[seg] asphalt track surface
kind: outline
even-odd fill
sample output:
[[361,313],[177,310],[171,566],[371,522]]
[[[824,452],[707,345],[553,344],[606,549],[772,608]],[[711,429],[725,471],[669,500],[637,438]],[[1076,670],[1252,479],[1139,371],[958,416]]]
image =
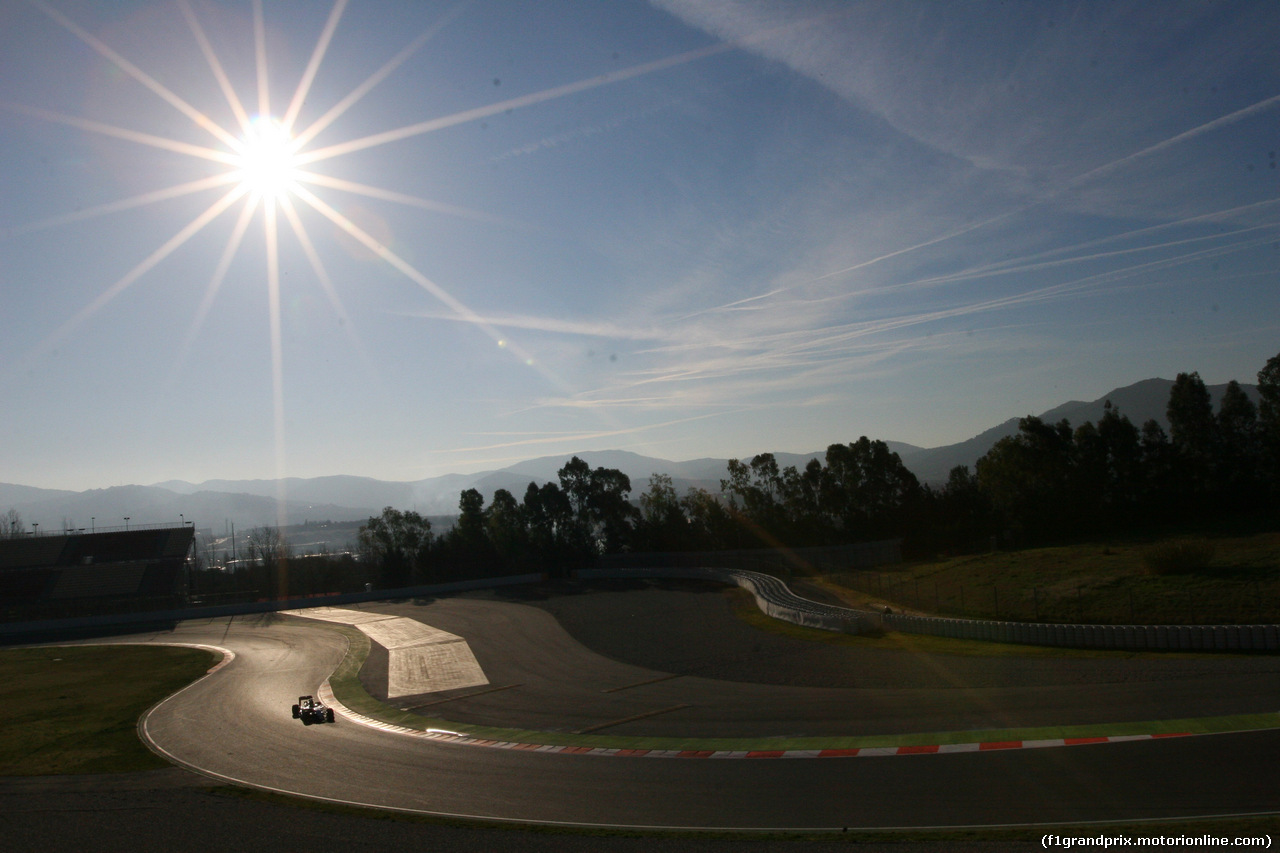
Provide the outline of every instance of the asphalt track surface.
[[[172,631],[128,640],[207,643],[235,651],[234,662],[158,706],[145,722],[148,737],[177,763],[227,781],[347,803],[509,821],[641,827],[790,829],[860,827],[986,826],[1272,813],[1280,811],[1280,734],[1277,730],[1064,748],[882,758],[717,761],[552,755],[430,742],[352,724],[303,727],[286,712],[297,695],[314,692],[346,653],[343,636],[307,619],[253,617],[182,623]],[[1098,722],[1280,709],[1280,664],[1275,657],[1051,659],[982,659],[845,652],[759,632],[731,618],[725,596],[703,589],[642,585],[510,592],[409,603],[370,604],[367,609],[409,616],[467,638],[493,685],[510,688],[430,707],[431,712],[461,722],[573,731],[680,704],[686,708],[608,727],[615,734],[796,736]]]
[[[434,743],[349,724],[303,727],[284,711],[296,695],[313,692],[346,653],[344,637],[305,620],[289,619],[185,623],[162,640],[211,643],[234,650],[236,661],[155,709],[145,726],[150,739],[177,762],[216,776],[265,788],[366,805],[513,821],[648,827],[799,828],[992,825],[1252,813],[1280,810],[1280,732],[1272,731],[1066,748],[867,759],[753,760],[723,761],[552,755]],[[1070,658],[1058,683],[1028,687],[840,688],[764,685],[689,676],[653,681],[664,673],[593,652],[564,631],[548,609],[482,596],[369,607],[406,615],[467,638],[494,686],[520,685],[431,709],[456,720],[573,731],[681,703],[690,708],[612,727],[615,734],[760,735],[917,731],[1004,724],[1042,725],[1067,721],[1052,716],[1055,708],[1072,721],[1181,716],[1280,708],[1276,660],[1268,657],[1093,663],[1102,674],[1090,685]],[[634,601],[656,632],[665,620],[691,624],[699,615],[704,641],[723,620],[723,596],[659,589],[658,601]],[[618,590],[574,600],[578,612],[606,614],[643,590]],[[760,670],[774,669],[769,657],[761,646]],[[566,605],[562,596],[544,599],[550,608]],[[1053,658],[1032,668],[1054,668]]]
[[516,589],[409,604],[380,604],[374,610],[413,618],[467,639],[495,691],[460,690],[422,697],[422,712],[472,724],[571,732],[589,730],[616,735],[712,738],[731,737],[870,735],[1107,723],[1270,712],[1280,709],[1280,656],[1217,656],[990,657],[922,654],[893,650],[856,651],[763,632],[735,618],[722,587],[708,583],[650,581]]

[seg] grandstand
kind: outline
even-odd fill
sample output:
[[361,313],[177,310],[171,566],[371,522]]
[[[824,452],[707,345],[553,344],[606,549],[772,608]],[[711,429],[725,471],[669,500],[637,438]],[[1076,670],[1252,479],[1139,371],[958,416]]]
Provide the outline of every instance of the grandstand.
[[183,570],[194,539],[194,528],[191,524],[175,523],[96,531],[32,535],[0,540],[0,615],[8,619],[53,615],[135,609],[133,605],[174,603],[179,599],[185,577]]

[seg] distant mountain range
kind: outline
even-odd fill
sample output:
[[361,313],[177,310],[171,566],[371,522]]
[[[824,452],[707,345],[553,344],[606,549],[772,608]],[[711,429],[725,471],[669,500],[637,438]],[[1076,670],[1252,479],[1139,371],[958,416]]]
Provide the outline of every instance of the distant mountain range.
[[[35,522],[48,532],[64,528],[120,526],[127,515],[133,524],[178,520],[180,514],[202,527],[221,532],[227,523],[242,527],[276,524],[279,484],[274,480],[211,480],[198,484],[176,481],[74,492],[0,483],[0,513],[14,507],[28,524]],[[390,506],[435,516],[456,514],[460,492],[475,487],[490,501],[496,489],[507,489],[519,500],[530,482],[555,481],[558,471],[573,454],[535,458],[498,470],[466,475],[452,474],[410,482],[391,482],[356,476],[289,478],[284,481],[285,513],[289,523],[364,519]],[[679,493],[693,486],[718,492],[721,478],[726,477],[727,459],[713,458],[673,461],[618,450],[577,452],[590,466],[618,469],[631,478],[633,499],[646,489],[652,473],[668,474]],[[1040,414],[1041,419],[1054,423],[1066,419],[1074,426],[1102,418],[1107,400],[1138,427],[1152,418],[1168,429],[1165,411],[1173,380],[1150,379],[1112,391],[1092,402],[1070,401]],[[885,441],[922,482],[943,483],[956,465],[973,466],[1000,438],[1017,433],[1018,418],[1013,418],[961,443],[925,449],[901,442]],[[774,453],[781,468],[792,464],[801,470],[812,458],[824,459],[825,449],[806,454]],[[1209,386],[1215,407],[1226,385]],[[1256,402],[1256,386],[1242,386]],[[851,441],[857,436],[832,439]]]

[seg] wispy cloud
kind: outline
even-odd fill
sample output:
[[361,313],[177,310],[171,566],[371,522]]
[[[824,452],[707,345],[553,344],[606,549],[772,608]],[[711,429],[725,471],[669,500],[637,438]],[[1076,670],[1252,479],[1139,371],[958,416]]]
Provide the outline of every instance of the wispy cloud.
[[531,447],[554,445],[570,448],[580,447],[595,441],[629,435],[638,435],[716,417],[723,413],[709,413],[659,422],[633,425],[621,428],[591,431],[561,432],[547,434],[535,432],[525,433],[509,433],[510,439],[505,441],[453,448],[445,452],[450,454],[487,453],[521,447]]
[[481,322],[495,329],[517,329],[577,336],[637,341],[665,339],[671,332],[667,329],[656,327],[630,327],[612,321],[600,320],[580,321],[533,315],[477,315],[473,318],[463,318],[451,313],[425,311],[421,312],[403,312],[403,315],[422,319],[458,322]]

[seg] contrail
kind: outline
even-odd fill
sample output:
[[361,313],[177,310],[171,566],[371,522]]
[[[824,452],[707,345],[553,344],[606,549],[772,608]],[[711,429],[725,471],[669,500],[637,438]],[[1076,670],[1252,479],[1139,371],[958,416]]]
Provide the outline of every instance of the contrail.
[[426,121],[300,154],[298,158],[300,164],[319,161],[476,120],[649,74],[741,48],[749,44],[765,40],[783,31],[811,25],[826,15],[760,32],[750,37],[715,44],[575,82]]
[[1280,104],[1280,95],[1276,95],[1176,135],[1132,154],[1095,168],[1073,179],[1067,186],[1073,186],[1160,151],[1262,112],[1274,105]]

